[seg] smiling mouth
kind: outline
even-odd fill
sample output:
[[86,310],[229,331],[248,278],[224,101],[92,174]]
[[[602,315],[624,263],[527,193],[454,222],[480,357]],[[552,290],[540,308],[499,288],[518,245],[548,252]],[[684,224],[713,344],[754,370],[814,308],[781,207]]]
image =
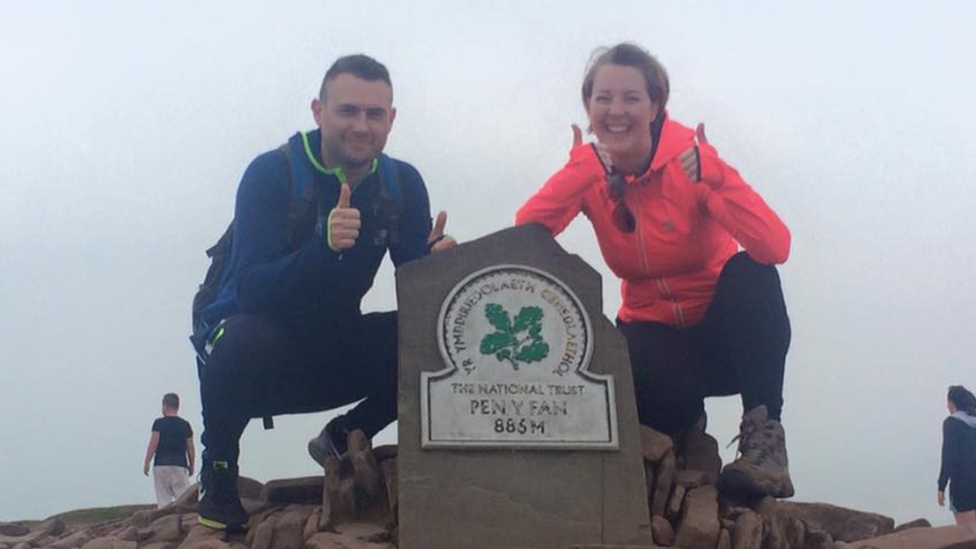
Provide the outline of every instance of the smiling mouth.
[[631,127],[629,124],[606,124],[604,127],[607,133],[612,134],[618,134],[625,133],[629,131]]

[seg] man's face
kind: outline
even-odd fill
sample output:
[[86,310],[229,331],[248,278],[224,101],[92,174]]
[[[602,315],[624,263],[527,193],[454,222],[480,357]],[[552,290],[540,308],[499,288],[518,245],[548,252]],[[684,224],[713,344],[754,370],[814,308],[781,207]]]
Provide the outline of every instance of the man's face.
[[315,99],[312,104],[313,115],[321,131],[323,160],[329,168],[361,168],[369,164],[384,148],[395,117],[396,112],[392,105],[392,88],[382,80],[368,81],[344,72],[327,83],[323,99]]

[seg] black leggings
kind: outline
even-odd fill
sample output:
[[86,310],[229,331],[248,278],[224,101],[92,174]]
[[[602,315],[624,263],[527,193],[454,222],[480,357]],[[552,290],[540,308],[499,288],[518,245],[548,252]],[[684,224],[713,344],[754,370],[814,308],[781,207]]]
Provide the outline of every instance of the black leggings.
[[628,343],[634,378],[639,419],[641,423],[673,436],[681,435],[704,413],[704,397],[741,394],[745,412],[766,404],[771,419],[779,420],[783,404],[782,394],[786,356],[791,336],[790,326],[776,267],[759,264],[742,251],[727,262],[720,276],[716,292],[702,322],[692,327],[678,328],[655,322],[616,322]]
[[397,415],[397,317],[395,312],[350,317],[341,323],[307,326],[289,326],[265,316],[240,315],[229,318],[223,325],[223,334],[216,342],[205,363],[198,361],[204,429],[202,440],[205,459],[236,462],[239,455],[239,440],[249,420],[254,417],[328,410],[364,399],[344,417],[343,426],[349,430],[360,429],[370,438],[395,420]]

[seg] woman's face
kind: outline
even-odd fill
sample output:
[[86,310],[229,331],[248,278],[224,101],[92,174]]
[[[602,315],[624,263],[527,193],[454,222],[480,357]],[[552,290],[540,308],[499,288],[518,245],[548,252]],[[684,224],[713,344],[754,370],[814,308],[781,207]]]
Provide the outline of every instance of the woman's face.
[[631,172],[646,167],[652,148],[651,125],[658,115],[658,105],[649,98],[643,75],[634,67],[618,65],[604,65],[598,69],[595,75],[593,89],[587,108],[590,124],[598,140],[607,147],[615,166]]
[[956,413],[958,409],[955,405],[951,400],[947,400],[947,407],[950,414],[952,414]]

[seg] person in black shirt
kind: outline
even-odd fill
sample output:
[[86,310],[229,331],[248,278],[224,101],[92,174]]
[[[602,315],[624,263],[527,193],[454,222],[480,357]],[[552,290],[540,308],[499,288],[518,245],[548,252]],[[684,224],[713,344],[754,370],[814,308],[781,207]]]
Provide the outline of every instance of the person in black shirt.
[[153,474],[158,507],[163,508],[177,499],[190,485],[190,479],[194,473],[195,452],[192,428],[188,422],[178,416],[180,403],[178,395],[174,393],[167,393],[162,399],[162,410],[163,416],[155,420],[152,427],[152,435],[148,446],[144,463],[144,474],[148,476],[151,460],[153,464]]
[[947,405],[950,415],[943,423],[943,441],[941,467],[938,483],[938,502],[940,506],[945,506],[945,488],[950,482],[950,507],[954,514],[957,525],[976,531],[976,396],[962,386],[950,386],[948,392],[948,400]]

